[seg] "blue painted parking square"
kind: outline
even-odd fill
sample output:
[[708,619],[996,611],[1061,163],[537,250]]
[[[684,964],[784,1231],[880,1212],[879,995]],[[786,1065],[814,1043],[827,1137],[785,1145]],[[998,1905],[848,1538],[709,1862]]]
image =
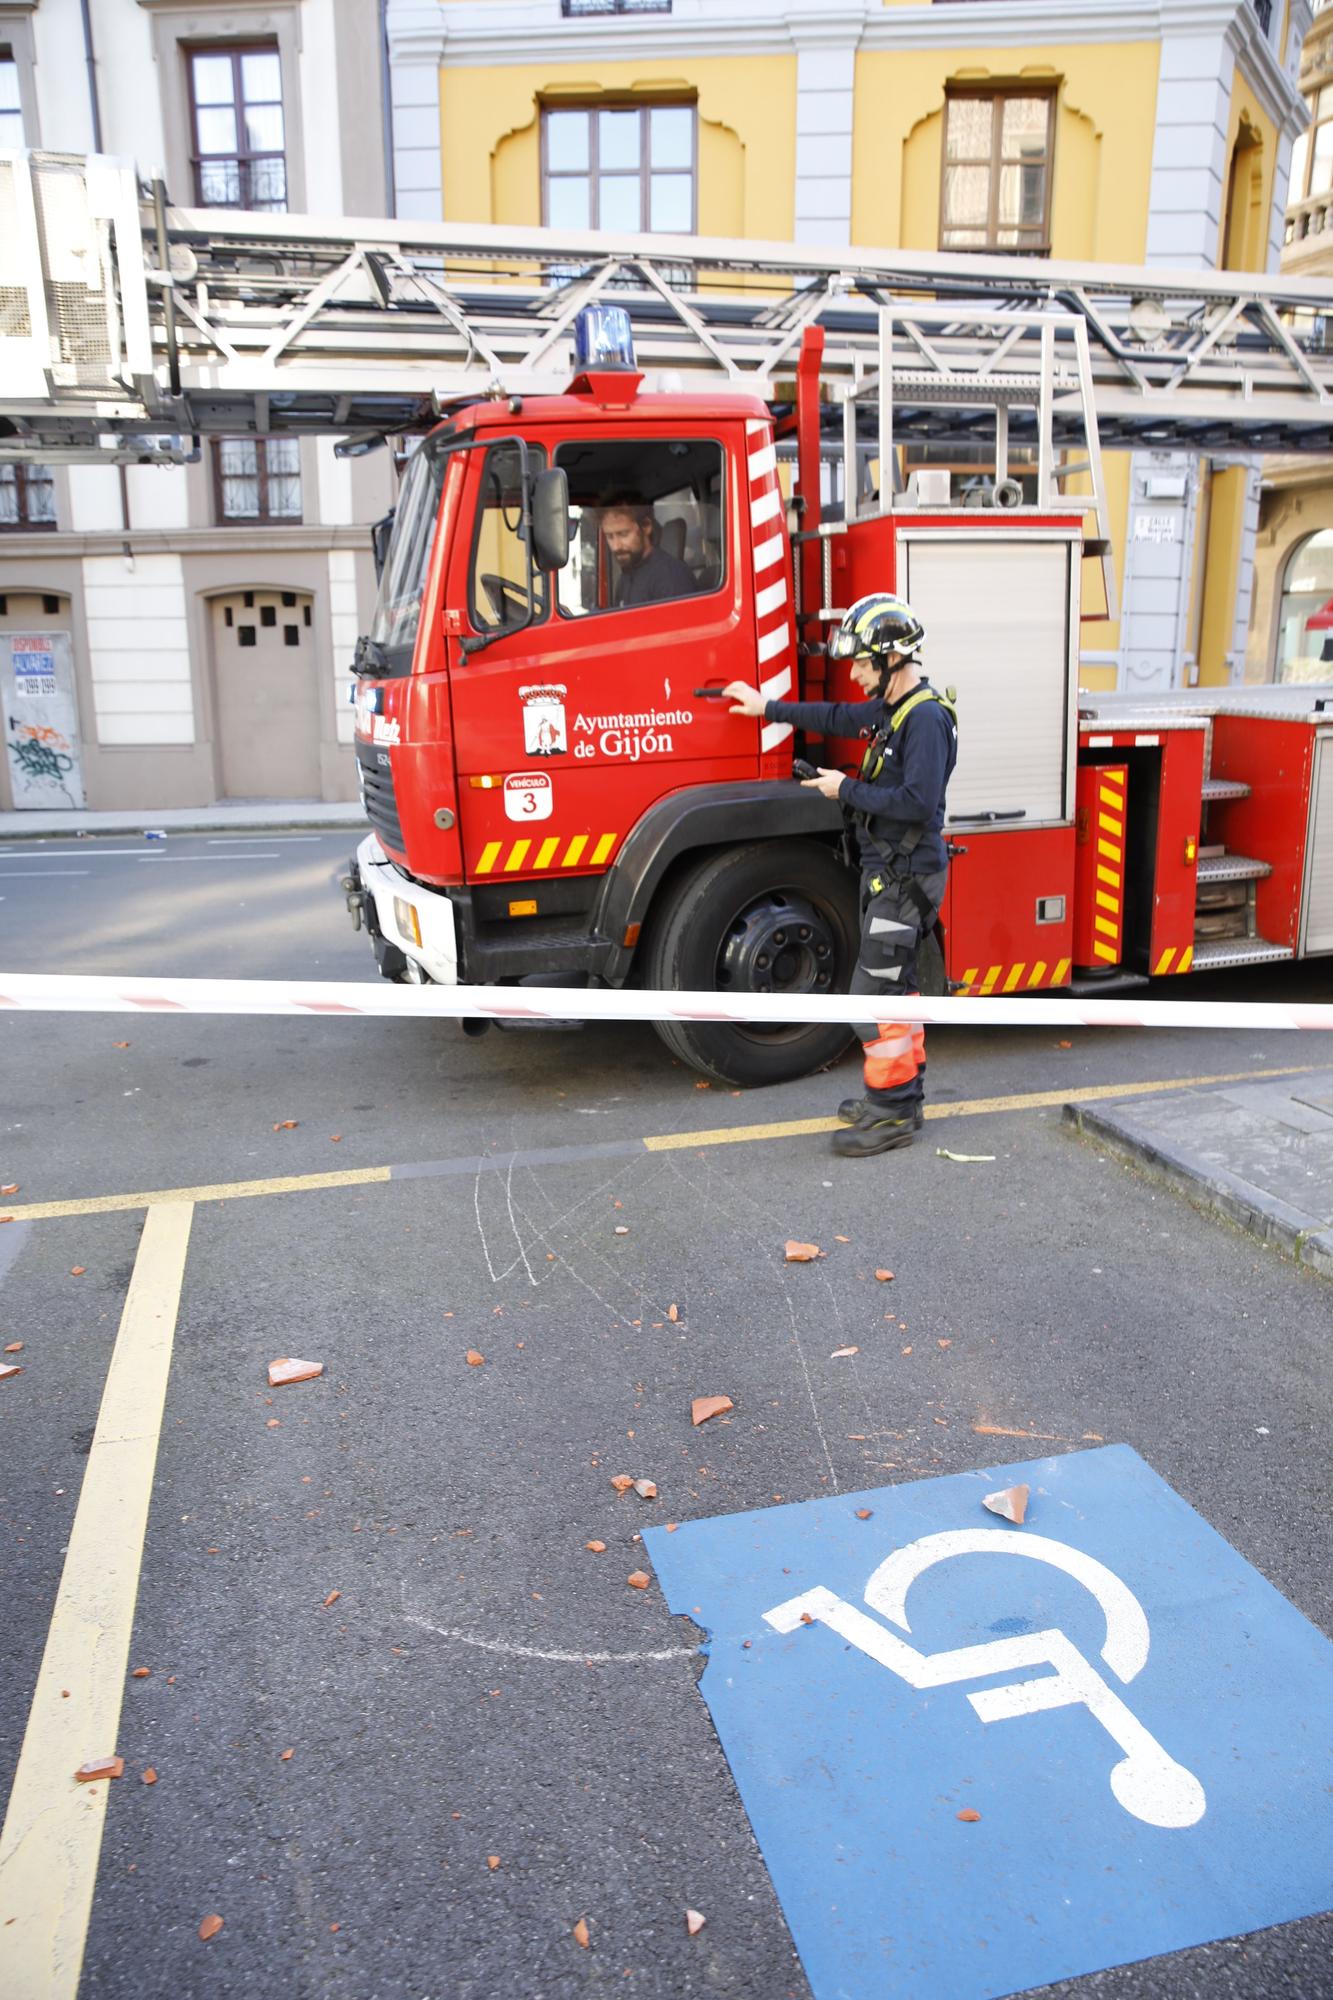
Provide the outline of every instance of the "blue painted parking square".
[[[691,1615],[711,1635],[701,1686],[817,2000],[980,2000],[1312,1914],[1333,1905],[1333,1646],[1128,1447],[1116,1447],[647,1531],[644,1538],[671,1610]],[[981,1508],[994,1487],[1030,1485],[1027,1520],[1014,1526]]]

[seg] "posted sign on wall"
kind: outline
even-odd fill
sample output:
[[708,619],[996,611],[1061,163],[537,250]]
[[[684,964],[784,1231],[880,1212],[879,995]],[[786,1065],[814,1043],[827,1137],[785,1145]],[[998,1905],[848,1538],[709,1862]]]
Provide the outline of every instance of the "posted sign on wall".
[[78,724],[70,634],[49,629],[0,634],[0,694],[3,698],[6,754],[15,809],[81,808],[86,804],[80,764]]

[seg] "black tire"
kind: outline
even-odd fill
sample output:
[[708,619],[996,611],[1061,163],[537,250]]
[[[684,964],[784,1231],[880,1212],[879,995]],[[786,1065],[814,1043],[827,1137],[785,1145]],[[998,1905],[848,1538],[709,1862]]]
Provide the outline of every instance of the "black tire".
[[[645,983],[658,990],[846,992],[855,963],[859,936],[858,884],[829,848],[807,840],[772,840],[714,854],[666,887],[653,914],[642,973]],[[656,1024],[658,1034],[672,1053],[711,1079],[742,1088],[793,1080],[833,1063],[852,1040],[849,1028],[837,1024],[767,1028],[721,1024],[673,1022]],[[761,966],[768,947],[769,967]]]

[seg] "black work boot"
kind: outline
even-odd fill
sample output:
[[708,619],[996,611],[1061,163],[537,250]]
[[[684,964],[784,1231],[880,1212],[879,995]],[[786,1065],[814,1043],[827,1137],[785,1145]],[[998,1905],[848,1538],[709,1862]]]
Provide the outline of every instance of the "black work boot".
[[[841,1122],[848,1125],[855,1125],[874,1108],[870,1099],[863,1096],[843,1100],[838,1106],[837,1115]],[[924,1080],[927,1065],[923,1062],[917,1071],[918,1079]]]
[[920,1106],[907,1108],[899,1113],[892,1113],[888,1108],[868,1104],[864,1115],[847,1130],[832,1135],[832,1151],[844,1157],[865,1157],[912,1144],[915,1134],[924,1125],[924,1113]]

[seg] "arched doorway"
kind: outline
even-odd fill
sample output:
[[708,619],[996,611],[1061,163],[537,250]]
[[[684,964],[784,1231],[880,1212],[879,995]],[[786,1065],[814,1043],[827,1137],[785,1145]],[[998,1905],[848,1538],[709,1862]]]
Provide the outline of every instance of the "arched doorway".
[[1315,683],[1333,679],[1333,530],[1320,530],[1306,537],[1291,553],[1283,569],[1272,680],[1278,683]]
[[258,588],[217,595],[210,600],[214,701],[222,797],[237,799],[311,799],[320,797],[320,714],[313,623],[313,597],[306,592]]

